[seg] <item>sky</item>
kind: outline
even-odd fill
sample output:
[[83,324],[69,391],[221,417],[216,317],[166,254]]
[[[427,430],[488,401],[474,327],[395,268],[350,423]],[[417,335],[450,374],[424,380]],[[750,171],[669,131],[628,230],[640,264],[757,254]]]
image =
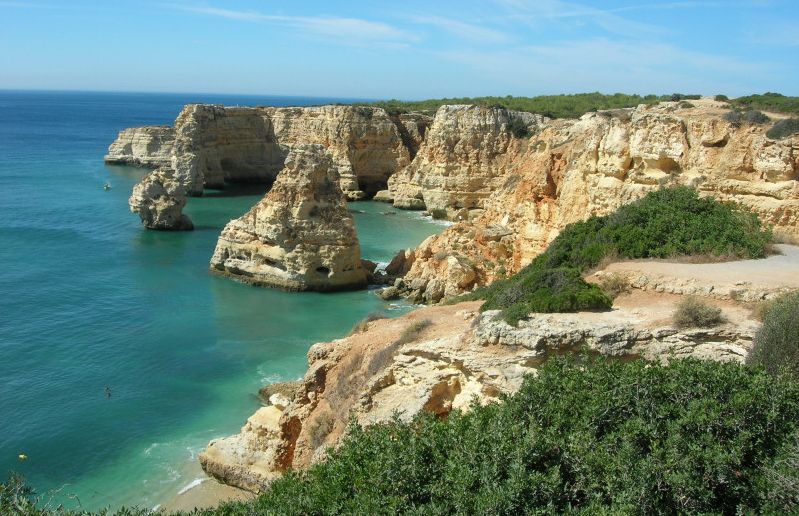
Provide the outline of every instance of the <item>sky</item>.
[[337,1],[333,0],[173,0],[161,1],[137,0],[0,0],[0,89],[179,92],[410,99],[494,95],[527,96],[598,91],[648,94],[685,93],[741,95],[770,91],[799,96],[799,0],[650,1],[470,0]]

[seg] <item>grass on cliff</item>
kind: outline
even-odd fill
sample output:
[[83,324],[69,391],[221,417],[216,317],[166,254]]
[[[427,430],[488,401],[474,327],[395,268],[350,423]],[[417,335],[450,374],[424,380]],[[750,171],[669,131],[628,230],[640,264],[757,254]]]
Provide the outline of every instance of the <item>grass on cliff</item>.
[[624,206],[611,214],[568,225],[532,263],[508,279],[499,280],[468,295],[465,299],[485,299],[481,310],[500,309],[504,319],[513,325],[532,312],[561,312],[609,309],[612,303],[611,299],[600,287],[583,281],[582,274],[598,265],[608,256],[633,259],[644,258],[669,258],[688,255],[707,255],[728,258],[763,258],[772,236],[770,230],[764,229],[756,215],[710,198],[700,198],[695,190],[687,187],[674,187],[654,191],[639,200]]
[[678,94],[658,96],[652,95],[604,94],[595,92],[569,95],[552,95],[531,97],[497,96],[431,99],[418,101],[401,101],[395,99],[375,102],[370,105],[384,108],[388,113],[393,115],[410,112],[420,112],[433,115],[440,106],[450,104],[466,104],[503,107],[508,109],[536,113],[553,118],[577,118],[590,111],[634,107],[640,104],[652,104],[662,101],[699,98],[699,96]]
[[799,97],[795,96],[786,96],[778,93],[768,92],[763,94],[758,94],[740,97],[730,100],[730,104],[742,110],[760,110],[770,112],[774,112],[792,114],[799,114]]

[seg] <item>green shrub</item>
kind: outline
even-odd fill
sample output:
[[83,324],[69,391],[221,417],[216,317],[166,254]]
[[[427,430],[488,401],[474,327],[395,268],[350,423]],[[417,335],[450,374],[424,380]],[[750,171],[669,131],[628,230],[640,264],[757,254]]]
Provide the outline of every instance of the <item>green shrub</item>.
[[682,109],[686,109],[695,108],[696,106],[692,103],[685,101],[681,101],[678,105],[678,107]]
[[716,307],[697,297],[693,296],[686,296],[679,302],[673,315],[674,324],[679,328],[707,328],[717,326],[725,321],[720,308]]
[[766,469],[767,495],[766,493],[765,513],[782,514],[799,514],[799,433],[794,438],[785,445],[771,466]]
[[797,134],[799,134],[799,118],[792,118],[788,119],[783,119],[776,122],[766,133],[767,136],[772,139],[780,139]]
[[527,124],[520,118],[514,118],[508,123],[507,127],[508,131],[516,138],[522,139],[530,137],[531,132]]
[[799,385],[795,379],[773,376],[737,364],[674,360],[669,368],[642,362],[611,363],[602,359],[593,364],[554,358],[541,367],[537,378],[527,378],[519,392],[498,404],[476,406],[467,414],[455,412],[443,419],[424,414],[408,425],[396,421],[363,429],[354,425],[340,448],[330,452],[327,461],[302,472],[290,472],[254,501],[229,503],[206,513],[233,516],[249,514],[456,514],[561,514],[565,513],[604,514],[725,514],[758,513],[770,506],[767,473],[799,427]]
[[761,366],[771,373],[786,371],[795,375],[799,375],[799,291],[782,296],[766,306],[763,316],[763,323],[756,335],[753,343],[753,347],[747,359],[748,363]]
[[761,95],[752,95],[736,98],[730,102],[740,109],[753,109],[792,114],[799,114],[799,97],[791,97],[776,93],[768,92]]
[[724,114],[723,118],[732,124],[738,126],[744,124],[754,124],[756,125],[768,123],[771,119],[761,112],[755,110],[743,111],[733,110]]
[[585,310],[597,310],[610,309],[612,300],[603,292],[599,286],[587,283],[578,269],[566,267],[557,268],[532,269],[525,274],[520,274],[507,281],[507,288],[495,288],[488,291],[485,297],[486,301],[480,310],[500,309],[505,320],[513,325],[533,312],[571,312]]
[[[549,312],[600,309],[610,308],[610,299],[595,285],[589,285],[579,275],[598,265],[608,256],[627,258],[666,258],[689,255],[703,255],[752,258],[764,258],[772,232],[762,229],[756,215],[719,202],[711,198],[700,198],[695,190],[685,187],[674,187],[651,192],[643,198],[620,208],[612,214],[568,225],[540,256],[511,278],[495,282],[468,295],[462,299],[486,299],[480,310],[501,309],[505,320],[512,324],[525,317],[524,310]],[[568,275],[570,281],[559,281]]]
[[714,100],[720,102],[725,102],[729,101],[729,100],[728,96],[721,94],[719,94],[714,96]]

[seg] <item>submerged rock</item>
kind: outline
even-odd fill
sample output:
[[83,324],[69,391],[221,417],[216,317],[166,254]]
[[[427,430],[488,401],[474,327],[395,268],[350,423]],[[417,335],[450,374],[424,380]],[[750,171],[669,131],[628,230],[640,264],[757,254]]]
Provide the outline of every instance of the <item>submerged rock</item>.
[[221,234],[211,261],[212,270],[252,284],[295,290],[316,290],[323,291],[360,288],[367,286],[367,272],[362,265],[359,245],[352,217],[346,206],[346,198],[339,185],[338,171],[330,155],[321,144],[307,144],[294,147],[286,159],[286,166],[279,175],[270,192],[247,213],[227,224]]
[[176,180],[171,170],[162,168],[150,173],[139,183],[134,188],[129,203],[131,211],[140,215],[143,224],[147,229],[164,230],[193,230],[193,224],[189,217],[181,212],[186,203],[186,190],[180,181]]

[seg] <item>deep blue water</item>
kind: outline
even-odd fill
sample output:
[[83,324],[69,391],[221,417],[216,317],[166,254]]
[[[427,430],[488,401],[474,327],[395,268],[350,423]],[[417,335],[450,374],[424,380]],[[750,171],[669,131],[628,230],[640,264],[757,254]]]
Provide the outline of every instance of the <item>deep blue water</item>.
[[[233,105],[309,105],[347,100],[251,96],[0,91],[0,473],[19,472],[42,494],[61,489],[55,499],[90,509],[125,504],[152,506],[174,495],[197,475],[195,456],[211,438],[236,432],[258,405],[255,393],[264,383],[299,378],[305,370],[307,349],[312,343],[339,337],[369,312],[377,310],[401,311],[404,307],[387,305],[368,291],[332,294],[290,293],[251,287],[211,275],[207,266],[220,230],[227,221],[242,214],[263,195],[262,187],[236,188],[223,194],[191,199],[186,210],[199,230],[188,233],[145,232],[127,206],[128,195],[145,170],[103,164],[102,156],[121,128],[150,124],[170,124],[186,102],[212,102]],[[353,205],[364,258],[385,262],[400,248],[414,246],[441,228],[412,213],[401,212],[386,205],[367,202]]]

